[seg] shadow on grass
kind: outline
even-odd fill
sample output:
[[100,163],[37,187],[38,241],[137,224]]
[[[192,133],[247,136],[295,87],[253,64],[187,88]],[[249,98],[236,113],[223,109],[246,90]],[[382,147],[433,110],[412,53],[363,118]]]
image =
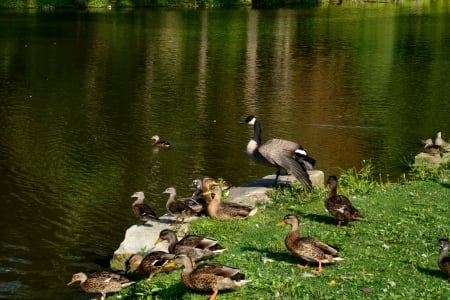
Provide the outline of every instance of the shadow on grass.
[[298,264],[305,261],[302,260],[302,259],[295,256],[290,253],[289,253],[287,249],[286,252],[275,252],[267,248],[261,249],[260,249],[253,247],[241,247],[241,251],[246,251],[257,252],[261,253],[261,256],[278,261],[283,261],[287,263],[294,264]]
[[416,268],[422,273],[426,275],[432,276],[435,277],[444,279],[448,279],[448,277],[440,270],[436,269],[432,269],[424,268],[419,266],[419,267]]
[[441,183],[441,186],[445,188],[450,188],[450,184],[448,183]]
[[301,214],[301,218],[306,219],[317,222],[322,223],[333,225],[336,225],[337,223],[336,219],[330,216],[324,215],[322,215],[311,213],[307,214]]

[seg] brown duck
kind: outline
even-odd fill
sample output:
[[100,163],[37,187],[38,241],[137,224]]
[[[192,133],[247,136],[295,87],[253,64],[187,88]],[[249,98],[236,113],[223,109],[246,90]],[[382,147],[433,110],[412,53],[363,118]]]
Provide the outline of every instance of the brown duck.
[[441,246],[442,250],[439,257],[438,261],[438,265],[441,270],[448,276],[449,276],[448,280],[450,281],[450,256],[448,256],[449,248],[449,240],[444,238],[443,238],[439,240],[439,245]]
[[184,254],[188,255],[192,262],[196,262],[200,260],[205,257],[215,256],[221,253],[226,250],[219,244],[217,240],[210,238],[197,235],[188,235],[183,237],[179,242],[175,231],[169,229],[161,230],[159,237],[156,242],[157,244],[165,240],[168,241],[169,245],[168,247],[169,253],[176,254]]
[[214,185],[211,190],[212,194],[213,192],[215,196],[210,198],[207,208],[207,212],[208,216],[218,219],[243,219],[253,215],[257,213],[257,208],[252,207],[245,205],[240,204],[231,202],[222,202],[221,197],[222,191],[220,185]]
[[337,250],[323,242],[311,237],[301,237],[299,230],[299,222],[296,216],[292,215],[286,215],[283,220],[277,223],[276,226],[281,226],[287,224],[291,226],[291,229],[285,239],[285,245],[290,252],[308,262],[304,265],[297,265],[302,268],[305,268],[312,262],[318,263],[318,269],[312,271],[312,273],[319,274],[322,270],[322,263],[330,263],[344,259],[338,257],[338,250]]
[[143,222],[145,222],[149,220],[159,220],[159,219],[153,209],[148,205],[144,203],[145,196],[143,191],[138,191],[131,196],[132,198],[136,197],[137,199],[133,202],[132,207],[133,212],[137,219]]
[[107,293],[116,292],[120,291],[122,288],[126,287],[135,283],[135,282],[128,280],[126,277],[110,272],[103,271],[101,272],[94,273],[88,276],[88,275],[82,272],[77,273],[73,275],[71,281],[66,285],[70,285],[76,282],[80,282],[81,289],[88,293],[101,293],[100,299],[103,300],[105,299]]
[[130,273],[136,271],[140,274],[144,275],[148,275],[149,280],[156,274],[162,272],[169,272],[178,268],[173,259],[175,256],[162,251],[153,251],[144,256],[139,253],[133,255],[128,261],[128,272]]
[[220,290],[232,289],[243,285],[252,281],[246,279],[240,269],[223,265],[212,263],[203,263],[199,265],[194,269],[191,259],[186,254],[180,254],[175,257],[176,263],[184,266],[181,276],[182,282],[189,288],[200,291],[207,291],[212,292],[209,298],[210,300],[214,300]]
[[351,202],[346,196],[337,194],[338,180],[336,176],[329,176],[327,182],[328,192],[324,200],[326,209],[328,210],[330,214],[334,216],[338,221],[337,227],[340,227],[342,223],[345,224],[352,221],[361,220],[366,220],[362,214],[353,206]]
[[168,193],[169,197],[166,203],[166,208],[169,213],[176,218],[176,221],[178,221],[181,219],[182,223],[186,217],[196,216],[197,214],[190,206],[183,202],[175,199],[176,195],[176,189],[173,187],[169,187],[162,193]]

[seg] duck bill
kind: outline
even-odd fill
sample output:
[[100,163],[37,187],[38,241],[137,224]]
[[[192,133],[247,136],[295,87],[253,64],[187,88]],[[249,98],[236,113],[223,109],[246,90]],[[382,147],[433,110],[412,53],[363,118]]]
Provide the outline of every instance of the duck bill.
[[284,226],[285,224],[284,220],[280,221],[274,225],[276,226],[280,227],[278,226]]
[[72,279],[69,283],[67,283],[68,286],[76,282],[77,280]]

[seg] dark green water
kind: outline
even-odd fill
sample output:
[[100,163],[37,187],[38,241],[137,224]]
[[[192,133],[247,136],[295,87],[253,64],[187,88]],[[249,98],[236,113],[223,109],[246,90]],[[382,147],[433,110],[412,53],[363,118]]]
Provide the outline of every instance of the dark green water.
[[[174,10],[0,11],[0,234],[0,299],[91,299],[77,288],[65,286],[74,272],[106,269],[112,254],[123,238],[125,230],[136,222],[131,212],[131,194],[138,190],[146,191],[147,200],[160,214],[164,213],[165,187],[174,186],[182,197],[192,192],[189,184],[193,178],[205,175],[221,177],[236,186],[275,171],[251,163],[244,150],[252,131],[238,122],[249,114],[256,114],[263,123],[263,139],[278,137],[299,141],[318,161],[317,167],[329,175],[351,167],[360,168],[362,160],[371,160],[377,172],[393,181],[407,169],[407,164],[420,149],[417,142],[442,130],[445,137],[450,135],[450,99],[449,92],[450,56],[450,13],[448,1],[436,1],[431,5],[424,2],[407,5],[365,4],[312,8],[257,10],[248,9]],[[155,134],[173,142],[173,150],[152,152],[150,137]]]

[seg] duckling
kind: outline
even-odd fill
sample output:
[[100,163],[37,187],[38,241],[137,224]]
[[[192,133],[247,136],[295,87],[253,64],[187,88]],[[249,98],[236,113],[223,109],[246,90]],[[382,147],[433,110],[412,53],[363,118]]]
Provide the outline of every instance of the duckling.
[[169,253],[175,254],[179,254],[183,253],[189,256],[194,263],[205,257],[215,256],[221,253],[226,250],[219,244],[217,240],[210,238],[197,235],[188,235],[183,237],[179,242],[175,231],[169,229],[161,230],[159,237],[156,242],[157,244],[165,240],[169,242],[169,246],[168,247]]
[[134,254],[128,261],[128,273],[136,271],[140,274],[144,275],[148,275],[148,281],[156,274],[162,272],[169,272],[176,269],[180,267],[175,263],[174,259],[175,255],[171,254],[161,251],[153,251],[144,256],[139,253]]
[[176,263],[184,266],[181,276],[182,282],[189,288],[200,291],[213,291],[209,298],[210,300],[214,300],[220,290],[232,289],[247,284],[252,281],[244,278],[245,276],[240,269],[214,263],[203,263],[199,265],[194,269],[191,259],[185,254],[180,254],[175,257]]
[[159,219],[153,209],[148,205],[144,203],[145,196],[143,191],[138,191],[131,196],[132,198],[136,197],[137,199],[133,202],[132,207],[133,212],[137,219],[145,223],[146,221],[151,220],[159,220]]
[[180,221],[178,220],[181,219],[181,222],[184,222],[184,218],[194,216],[198,215],[197,214],[191,207],[184,203],[180,201],[175,200],[176,193],[176,189],[173,187],[169,187],[162,193],[168,193],[169,195],[168,201],[166,203],[166,208],[168,212],[176,218],[176,221]]
[[330,263],[344,259],[338,257],[338,250],[337,250],[323,242],[311,237],[301,237],[299,230],[299,222],[296,216],[292,215],[286,215],[283,220],[277,223],[276,226],[281,226],[287,224],[291,226],[291,229],[285,239],[285,244],[288,250],[294,255],[308,262],[304,265],[297,265],[301,268],[305,268],[312,262],[318,263],[318,269],[312,271],[312,273],[317,274],[322,273],[322,263]]
[[249,206],[231,202],[222,202],[221,197],[222,191],[220,185],[213,185],[211,192],[214,193],[214,198],[210,199],[207,208],[207,212],[208,216],[218,219],[244,219],[257,213],[257,209]]
[[158,135],[154,135],[153,137],[152,135],[153,146],[155,146],[161,148],[169,148],[171,147],[171,143],[168,141],[164,140],[160,140],[160,137]]
[[308,189],[311,189],[312,185],[311,181],[307,172],[308,169],[312,169],[316,161],[315,159],[309,156],[303,147],[296,143],[291,141],[280,139],[271,139],[262,144],[261,143],[261,122],[255,117],[250,115],[243,122],[253,126],[254,134],[247,145],[247,153],[256,163],[277,168],[276,178],[274,184],[277,184],[281,169],[285,169],[290,174],[291,174]]
[[101,293],[101,300],[105,299],[107,293],[116,292],[120,291],[123,288],[131,285],[135,283],[120,275],[109,272],[103,271],[101,272],[94,273],[88,276],[88,275],[82,272],[77,273],[73,275],[71,281],[66,285],[70,285],[76,282],[80,282],[81,289],[88,293]]
[[439,257],[438,261],[438,265],[441,270],[448,276],[449,276],[448,280],[450,281],[450,256],[448,256],[449,248],[449,240],[444,238],[440,238],[442,239],[439,239],[439,245],[441,246],[442,250]]
[[366,220],[360,212],[354,207],[350,201],[346,196],[337,194],[338,180],[336,176],[329,176],[327,182],[327,186],[329,190],[324,200],[326,209],[338,220],[337,228],[341,228],[340,227],[343,222],[345,224],[352,221],[361,220]]

